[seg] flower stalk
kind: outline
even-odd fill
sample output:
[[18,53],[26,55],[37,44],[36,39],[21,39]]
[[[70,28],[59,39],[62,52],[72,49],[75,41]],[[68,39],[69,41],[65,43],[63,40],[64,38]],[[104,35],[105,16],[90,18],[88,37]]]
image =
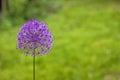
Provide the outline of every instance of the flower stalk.
[[35,55],[33,55],[33,80],[35,80]]

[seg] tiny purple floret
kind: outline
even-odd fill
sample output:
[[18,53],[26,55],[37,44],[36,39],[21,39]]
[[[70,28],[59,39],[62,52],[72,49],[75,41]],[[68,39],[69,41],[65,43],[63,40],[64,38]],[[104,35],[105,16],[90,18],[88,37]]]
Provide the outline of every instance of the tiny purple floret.
[[25,51],[26,56],[27,55],[29,54],[36,55],[44,54],[48,53],[48,52],[51,48],[53,43],[52,36],[49,30],[47,25],[45,23],[37,21],[38,20],[30,20],[21,27],[19,33],[18,31],[17,39],[18,43],[17,44],[17,48],[21,49],[21,50]]

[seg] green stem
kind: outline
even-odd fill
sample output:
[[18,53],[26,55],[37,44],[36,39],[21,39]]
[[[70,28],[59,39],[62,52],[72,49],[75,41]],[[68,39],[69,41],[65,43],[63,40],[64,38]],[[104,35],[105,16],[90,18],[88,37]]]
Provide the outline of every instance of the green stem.
[[35,80],[35,55],[33,55],[33,80]]

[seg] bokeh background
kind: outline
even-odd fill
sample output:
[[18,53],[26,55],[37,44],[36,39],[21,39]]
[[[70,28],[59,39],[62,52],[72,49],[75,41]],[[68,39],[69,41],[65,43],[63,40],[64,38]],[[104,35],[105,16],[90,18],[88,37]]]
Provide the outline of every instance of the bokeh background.
[[120,0],[0,0],[0,80],[32,80],[32,56],[25,56],[24,52],[20,50],[16,49],[17,39],[17,33],[22,25],[30,19],[34,19],[48,23],[49,28],[53,34],[54,44],[51,51],[46,55],[36,56],[36,80],[120,80]]

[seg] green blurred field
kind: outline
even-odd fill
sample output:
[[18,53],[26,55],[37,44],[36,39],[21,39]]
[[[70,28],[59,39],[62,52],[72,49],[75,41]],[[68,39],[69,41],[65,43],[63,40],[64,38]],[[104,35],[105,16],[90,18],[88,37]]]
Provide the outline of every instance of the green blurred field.
[[[63,8],[55,14],[51,15],[43,20],[47,23],[53,35],[54,40],[54,44],[52,49],[49,53],[48,55],[37,56],[36,59],[36,80],[120,80],[120,7],[120,3],[109,1],[103,3],[101,2],[97,3],[97,1],[95,2],[88,2],[83,3],[75,1],[67,1],[69,2],[64,2]],[[19,50],[16,49],[17,40],[16,42],[16,40],[19,29],[23,23],[21,22],[22,24],[18,23],[19,24],[15,23],[16,27],[11,28],[7,30],[1,31],[0,32],[0,80],[32,80],[32,56],[25,56],[23,52]],[[39,20],[41,20],[40,17]]]

